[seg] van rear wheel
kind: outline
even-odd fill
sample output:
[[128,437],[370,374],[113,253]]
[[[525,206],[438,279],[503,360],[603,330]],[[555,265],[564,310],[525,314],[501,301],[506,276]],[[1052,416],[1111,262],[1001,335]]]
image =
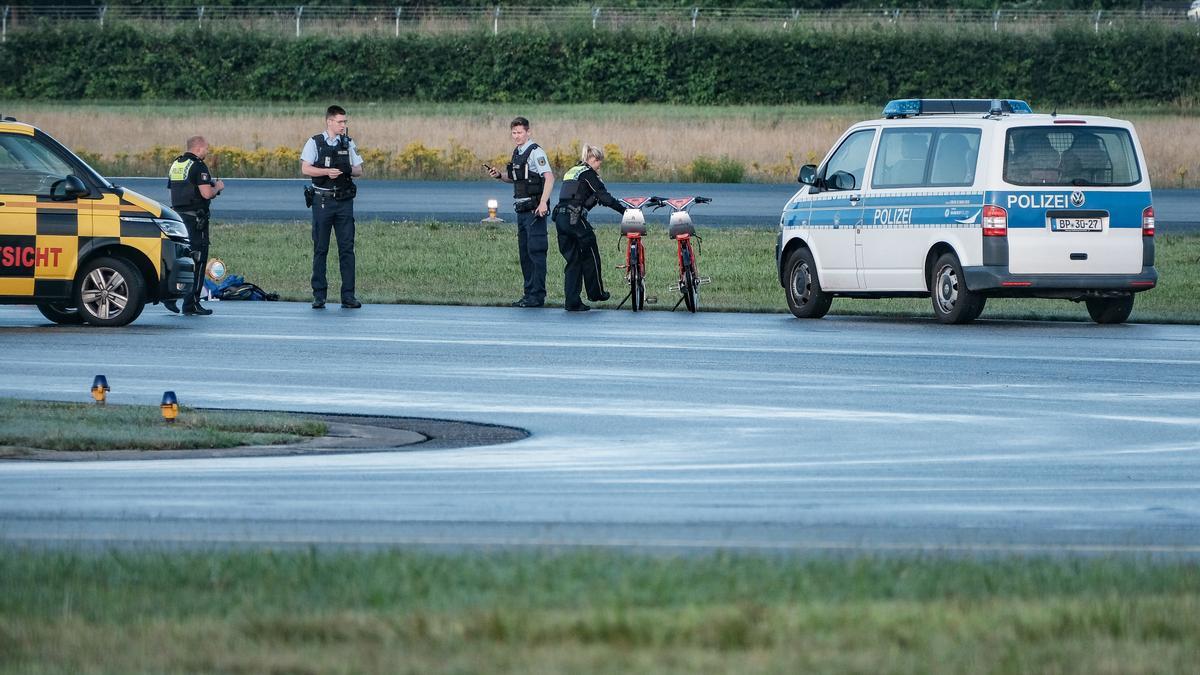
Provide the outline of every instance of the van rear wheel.
[[982,313],[987,298],[981,294],[971,291],[966,287],[964,274],[957,256],[951,253],[946,253],[939,258],[933,269],[930,281],[930,291],[935,315],[939,322],[946,324],[963,324],[971,322]]
[[1089,298],[1085,302],[1089,314],[1095,323],[1102,324],[1119,324],[1125,322],[1131,314],[1134,302],[1134,294],[1128,294],[1118,297]]
[[831,305],[833,297],[821,289],[814,258],[808,248],[799,248],[791,253],[786,263],[784,279],[787,302],[790,310],[796,318],[821,318],[827,313]]
[[75,292],[75,303],[83,320],[92,325],[110,327],[123,326],[129,324],[141,314],[145,304],[145,281],[135,266],[122,258],[112,257],[99,257],[87,263],[81,271]]

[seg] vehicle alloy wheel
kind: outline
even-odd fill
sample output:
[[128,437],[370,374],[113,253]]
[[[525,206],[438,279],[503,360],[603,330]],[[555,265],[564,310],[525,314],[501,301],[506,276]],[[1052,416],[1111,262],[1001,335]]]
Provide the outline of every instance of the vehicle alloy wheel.
[[81,271],[76,290],[76,302],[83,320],[90,324],[98,326],[123,326],[133,321],[142,312],[145,302],[145,283],[135,267],[123,259],[111,257],[102,257],[90,261]]

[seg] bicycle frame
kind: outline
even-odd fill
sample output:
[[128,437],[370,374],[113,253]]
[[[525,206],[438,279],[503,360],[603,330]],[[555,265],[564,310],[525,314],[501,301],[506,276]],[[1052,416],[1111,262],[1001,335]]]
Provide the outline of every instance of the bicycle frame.
[[625,262],[617,268],[625,270],[625,279],[630,291],[617,307],[621,308],[627,300],[631,301],[631,309],[636,312],[644,310],[645,298],[645,275],[646,271],[644,237],[646,233],[645,220],[641,208],[648,205],[655,206],[661,204],[661,197],[629,197],[620,200],[627,207],[622,219],[621,231],[625,250]]
[[711,279],[699,276],[699,247],[693,247],[691,242],[694,238],[698,244],[703,240],[696,234],[689,212],[690,207],[695,204],[711,202],[709,198],[697,196],[662,200],[660,204],[672,207],[669,235],[677,244],[677,258],[679,274],[678,281],[669,288],[681,294],[680,300],[673,306],[672,311],[685,302],[689,312],[695,313],[699,307],[699,287],[703,284],[709,283]]

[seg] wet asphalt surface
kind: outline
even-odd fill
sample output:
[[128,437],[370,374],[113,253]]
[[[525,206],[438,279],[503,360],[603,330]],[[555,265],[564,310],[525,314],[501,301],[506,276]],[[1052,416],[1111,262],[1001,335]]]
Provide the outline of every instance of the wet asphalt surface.
[[[486,215],[486,200],[496,199],[500,205],[499,216],[509,222],[516,222],[511,207],[511,187],[494,181],[440,182],[436,181],[363,180],[355,203],[356,218],[361,220],[477,222]],[[701,227],[745,226],[776,227],[783,207],[799,186],[795,184],[636,184],[610,183],[608,187],[616,197],[641,196],[709,196],[714,202],[693,207],[693,220]],[[311,217],[303,202],[302,191],[306,181],[299,179],[228,179],[226,191],[213,204],[213,218],[219,222],[308,221]],[[1153,197],[1158,227],[1161,233],[1200,231],[1200,190],[1155,190]],[[115,182],[163,202],[169,201],[164,179],[157,178],[116,178]],[[598,207],[592,211],[592,222],[597,223],[619,223],[620,217],[609,209]],[[666,209],[648,214],[648,221],[666,223],[668,213]]]
[[[327,456],[56,463],[0,461],[0,542],[10,545],[250,546],[603,547],[677,551],[711,550],[964,554],[1200,555],[1200,327],[994,321],[949,328],[925,318],[796,320],[787,315],[604,311],[367,305],[363,309],[314,311],[302,303],[215,303],[212,317],[180,317],[153,306],[130,328],[115,330],[47,326],[33,307],[0,307],[0,396],[85,401],[94,374],[106,374],[113,403],[156,405],[165,389],[175,390],[184,405],[460,420],[525,429],[529,438],[497,445]],[[188,350],[205,356],[190,363],[179,359]]]

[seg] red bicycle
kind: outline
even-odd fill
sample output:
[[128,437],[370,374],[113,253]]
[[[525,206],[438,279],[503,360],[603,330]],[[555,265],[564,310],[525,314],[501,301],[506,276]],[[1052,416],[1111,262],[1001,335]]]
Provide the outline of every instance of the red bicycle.
[[[710,283],[711,279],[699,276],[699,252],[702,239],[696,232],[690,216],[689,210],[692,205],[712,202],[711,198],[697,196],[662,200],[656,207],[667,205],[673,209],[670,220],[669,236],[676,241],[679,276],[678,281],[668,288],[681,294],[681,298],[673,307],[672,312],[682,303],[686,304],[688,311],[694,313],[698,310],[700,301],[700,285]],[[692,242],[693,238],[698,246],[693,249]]]
[[620,200],[627,208],[622,218],[621,230],[625,251],[625,262],[617,268],[625,270],[625,278],[630,291],[616,308],[620,309],[627,301],[631,301],[631,309],[636,312],[643,311],[646,300],[645,283],[646,264],[643,238],[646,233],[645,219],[641,209],[646,206],[659,207],[664,201],[659,197],[628,197]]

